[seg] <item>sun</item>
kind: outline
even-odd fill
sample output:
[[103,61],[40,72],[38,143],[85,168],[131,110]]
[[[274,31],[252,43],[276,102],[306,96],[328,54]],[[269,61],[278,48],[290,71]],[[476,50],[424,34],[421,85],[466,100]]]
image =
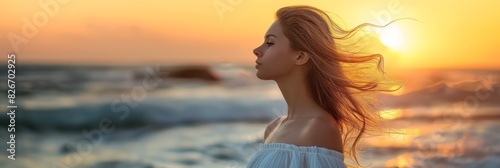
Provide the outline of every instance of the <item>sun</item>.
[[402,33],[400,28],[394,25],[389,25],[389,26],[382,29],[379,35],[382,44],[392,49],[398,50],[402,50],[404,46],[403,44],[404,42]]

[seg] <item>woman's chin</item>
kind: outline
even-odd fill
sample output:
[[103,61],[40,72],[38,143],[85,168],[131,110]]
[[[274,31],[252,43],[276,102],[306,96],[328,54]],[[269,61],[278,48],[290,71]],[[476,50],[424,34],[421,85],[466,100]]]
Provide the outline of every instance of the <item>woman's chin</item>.
[[267,80],[264,78],[266,77],[262,75],[259,70],[257,70],[256,75],[256,77],[262,80]]
[[272,78],[261,73],[260,74],[258,70],[256,74],[256,77],[262,80],[272,80]]

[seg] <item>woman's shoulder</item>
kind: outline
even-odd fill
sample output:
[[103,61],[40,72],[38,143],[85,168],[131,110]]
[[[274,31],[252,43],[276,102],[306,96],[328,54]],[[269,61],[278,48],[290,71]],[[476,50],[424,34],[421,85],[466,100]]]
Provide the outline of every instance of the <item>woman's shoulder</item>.
[[294,134],[297,133],[292,137],[297,137],[292,139],[287,143],[290,143],[299,146],[314,146],[326,148],[332,150],[338,151],[342,153],[343,151],[342,139],[340,131],[336,121],[333,119],[318,118],[308,119],[309,120],[298,121],[292,129],[296,130]]

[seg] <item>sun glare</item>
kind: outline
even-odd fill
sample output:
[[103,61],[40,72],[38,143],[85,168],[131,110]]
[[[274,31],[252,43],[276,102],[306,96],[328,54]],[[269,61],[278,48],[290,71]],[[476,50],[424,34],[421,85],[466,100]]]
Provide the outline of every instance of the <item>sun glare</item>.
[[401,31],[400,28],[394,25],[391,25],[382,29],[379,35],[381,42],[386,46],[392,49],[399,50],[401,50],[403,47],[403,36]]

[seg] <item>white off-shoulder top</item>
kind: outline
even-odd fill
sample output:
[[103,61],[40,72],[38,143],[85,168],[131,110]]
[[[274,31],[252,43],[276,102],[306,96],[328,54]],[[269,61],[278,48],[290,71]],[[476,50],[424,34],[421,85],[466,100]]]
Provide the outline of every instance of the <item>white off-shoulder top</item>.
[[253,155],[248,164],[246,168],[344,168],[348,167],[344,164],[344,155],[338,151],[332,150],[325,148],[313,146],[297,146],[292,144],[282,143],[259,143],[259,150]]

